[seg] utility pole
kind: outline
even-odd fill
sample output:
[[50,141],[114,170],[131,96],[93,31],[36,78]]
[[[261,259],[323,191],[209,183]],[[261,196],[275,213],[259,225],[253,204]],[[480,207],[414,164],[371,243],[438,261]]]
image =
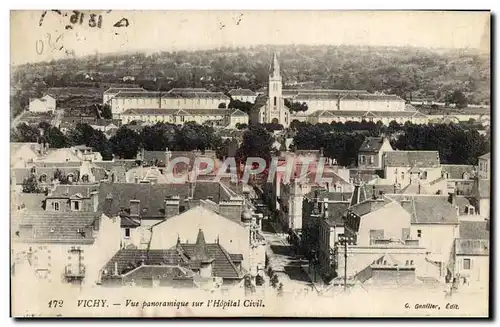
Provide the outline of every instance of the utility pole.
[[348,256],[347,252],[348,246],[348,242],[352,240],[354,238],[343,236],[339,236],[339,243],[344,246],[344,292],[347,291],[347,260]]

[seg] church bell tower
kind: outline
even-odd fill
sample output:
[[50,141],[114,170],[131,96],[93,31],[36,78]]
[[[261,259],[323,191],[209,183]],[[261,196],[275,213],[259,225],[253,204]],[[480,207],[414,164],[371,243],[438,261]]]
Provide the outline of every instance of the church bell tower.
[[288,120],[288,110],[285,109],[284,100],[282,94],[282,77],[280,72],[280,68],[277,55],[278,54],[274,53],[270,68],[269,78],[268,97],[269,95],[268,106],[266,116],[266,122],[271,123],[276,122],[281,124],[287,127],[289,123]]

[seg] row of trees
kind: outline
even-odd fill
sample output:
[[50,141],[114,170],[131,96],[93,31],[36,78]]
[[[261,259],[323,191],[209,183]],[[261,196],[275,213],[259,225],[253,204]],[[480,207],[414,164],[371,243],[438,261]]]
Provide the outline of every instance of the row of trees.
[[58,128],[42,121],[38,126],[32,126],[22,123],[11,133],[11,142],[31,142],[48,143],[51,148],[60,148],[78,145],[86,145],[101,153],[105,161],[113,158],[113,154],[123,159],[134,159],[141,148],[151,151],[163,151],[168,148],[174,151],[190,151],[197,150],[204,151],[208,149],[216,150],[217,155],[221,158],[227,154],[229,143],[216,134],[212,127],[189,122],[181,126],[161,123],[151,126],[144,127],[139,133],[124,126],[119,129],[114,136],[108,140],[102,131],[93,129],[89,124],[78,123],[64,135]]
[[385,135],[389,137],[394,148],[401,150],[439,150],[441,162],[451,164],[477,164],[477,157],[490,151],[490,141],[476,130],[460,124],[415,125],[408,122],[402,125],[393,121],[387,127],[380,123],[366,122],[354,122],[310,125],[312,124],[299,123],[295,125],[295,134],[293,142],[293,146],[298,149],[318,149],[323,148],[325,156],[336,159],[340,165],[349,166],[356,166],[358,150],[367,136],[374,136]]

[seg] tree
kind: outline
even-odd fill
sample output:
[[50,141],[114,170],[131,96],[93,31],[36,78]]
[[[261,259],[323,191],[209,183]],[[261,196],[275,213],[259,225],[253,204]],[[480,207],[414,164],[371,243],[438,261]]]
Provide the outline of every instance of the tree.
[[28,125],[25,123],[20,123],[16,128],[15,132],[11,136],[11,141],[14,142],[38,142],[40,139],[40,132],[38,128]]
[[109,140],[111,144],[113,153],[117,155],[123,159],[132,159],[136,158],[139,148],[140,144],[141,144],[139,135],[135,132],[129,129],[122,125],[118,130],[114,136]]
[[243,137],[243,141],[240,147],[237,152],[236,156],[239,162],[246,162],[248,157],[254,157],[263,158],[268,164],[271,159],[272,147],[274,140],[271,134],[261,125],[252,125],[248,130],[244,132]]
[[280,282],[277,288],[277,292],[278,296],[282,296],[283,294],[283,284]]
[[222,102],[218,105],[219,110],[220,109],[226,109],[226,103]]
[[109,104],[104,104],[102,107],[101,114],[102,118],[107,119],[112,119],[112,113],[111,108]]
[[68,141],[65,135],[56,127],[55,127],[49,126],[51,127],[48,127],[45,133],[45,137],[51,148],[63,148],[67,146],[68,145]]
[[272,287],[275,288],[278,286],[279,280],[278,276],[275,273],[271,278],[270,282]]
[[30,176],[24,179],[22,185],[22,192],[25,193],[41,193],[41,191],[39,187],[38,188],[38,183],[35,175],[30,175]]
[[468,103],[468,101],[465,95],[459,90],[455,90],[452,94],[448,96],[447,101],[447,102],[456,104],[457,109],[458,108],[462,108],[467,107]]
[[256,278],[256,285],[258,286],[262,286],[264,283],[264,279],[261,275],[257,275]]

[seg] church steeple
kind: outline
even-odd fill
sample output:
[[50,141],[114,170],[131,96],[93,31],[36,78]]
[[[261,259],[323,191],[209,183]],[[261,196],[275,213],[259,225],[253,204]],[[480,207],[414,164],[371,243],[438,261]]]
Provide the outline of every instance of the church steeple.
[[280,72],[280,68],[279,63],[276,52],[274,52],[273,55],[273,59],[271,63],[270,71],[270,75],[273,77],[281,77]]

